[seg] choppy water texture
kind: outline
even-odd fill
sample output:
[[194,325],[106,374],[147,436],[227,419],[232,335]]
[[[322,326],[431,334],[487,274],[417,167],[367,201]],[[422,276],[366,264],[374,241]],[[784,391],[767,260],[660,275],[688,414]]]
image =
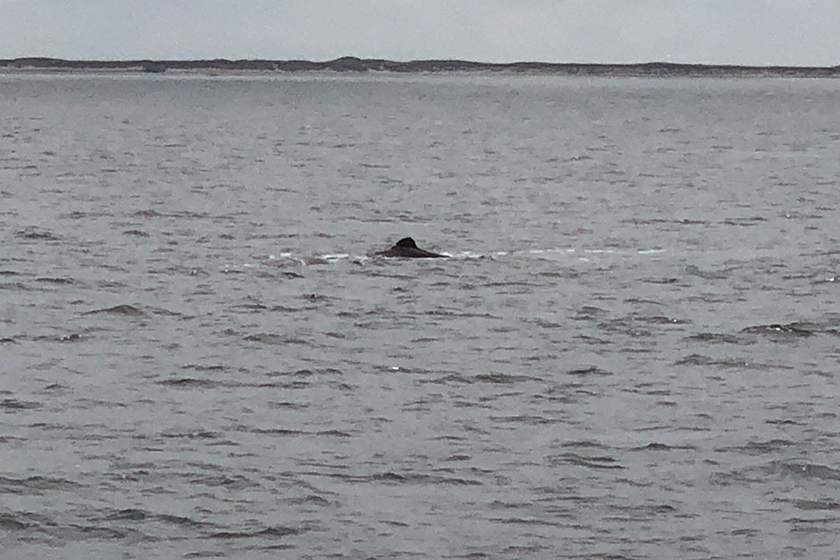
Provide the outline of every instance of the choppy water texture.
[[[840,527],[840,457],[838,405],[840,174],[840,81],[583,79],[495,77],[330,77],[0,76],[0,555],[4,558],[684,558],[835,558]],[[369,256],[407,234],[451,260],[387,261]]]

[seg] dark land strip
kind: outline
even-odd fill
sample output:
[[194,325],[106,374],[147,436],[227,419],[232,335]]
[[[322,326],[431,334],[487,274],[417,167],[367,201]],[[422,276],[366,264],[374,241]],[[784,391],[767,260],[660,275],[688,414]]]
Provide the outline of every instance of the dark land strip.
[[531,62],[493,63],[458,60],[434,60],[396,61],[381,59],[362,59],[354,57],[344,57],[329,61],[249,59],[245,60],[212,59],[206,60],[71,60],[37,57],[0,60],[0,72],[138,72],[161,73],[169,71],[178,72],[212,72],[229,73],[252,72],[279,73],[324,72],[349,73],[380,72],[401,73],[475,73],[548,75],[596,77],[755,77],[822,78],[840,77],[840,66],[826,67],[758,66],[688,64],[657,62],[630,64],[598,64]]

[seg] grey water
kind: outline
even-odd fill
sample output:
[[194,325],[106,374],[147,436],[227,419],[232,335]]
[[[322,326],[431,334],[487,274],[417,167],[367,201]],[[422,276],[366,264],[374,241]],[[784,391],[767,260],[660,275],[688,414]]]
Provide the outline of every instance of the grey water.
[[[0,558],[493,558],[707,559],[712,558],[836,558],[840,543],[840,308],[840,119],[840,82],[828,80],[577,79],[530,76],[375,76],[7,75],[0,81]],[[400,260],[373,256],[405,235],[450,259]]]

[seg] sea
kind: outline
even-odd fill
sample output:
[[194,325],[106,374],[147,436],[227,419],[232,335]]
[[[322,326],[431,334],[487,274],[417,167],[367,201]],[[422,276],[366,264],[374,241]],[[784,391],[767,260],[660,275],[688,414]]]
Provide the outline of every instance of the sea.
[[[840,81],[813,79],[600,78],[508,75],[268,74],[0,74],[0,559],[268,559],[836,559],[840,550]],[[375,255],[407,235],[448,259],[391,259]]]

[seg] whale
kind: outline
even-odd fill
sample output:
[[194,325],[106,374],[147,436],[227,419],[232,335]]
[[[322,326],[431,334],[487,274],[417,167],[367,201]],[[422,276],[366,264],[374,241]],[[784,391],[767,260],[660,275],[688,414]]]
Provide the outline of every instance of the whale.
[[447,256],[418,248],[415,241],[410,237],[405,237],[396,242],[392,247],[384,251],[376,252],[375,255],[388,258],[447,258]]

